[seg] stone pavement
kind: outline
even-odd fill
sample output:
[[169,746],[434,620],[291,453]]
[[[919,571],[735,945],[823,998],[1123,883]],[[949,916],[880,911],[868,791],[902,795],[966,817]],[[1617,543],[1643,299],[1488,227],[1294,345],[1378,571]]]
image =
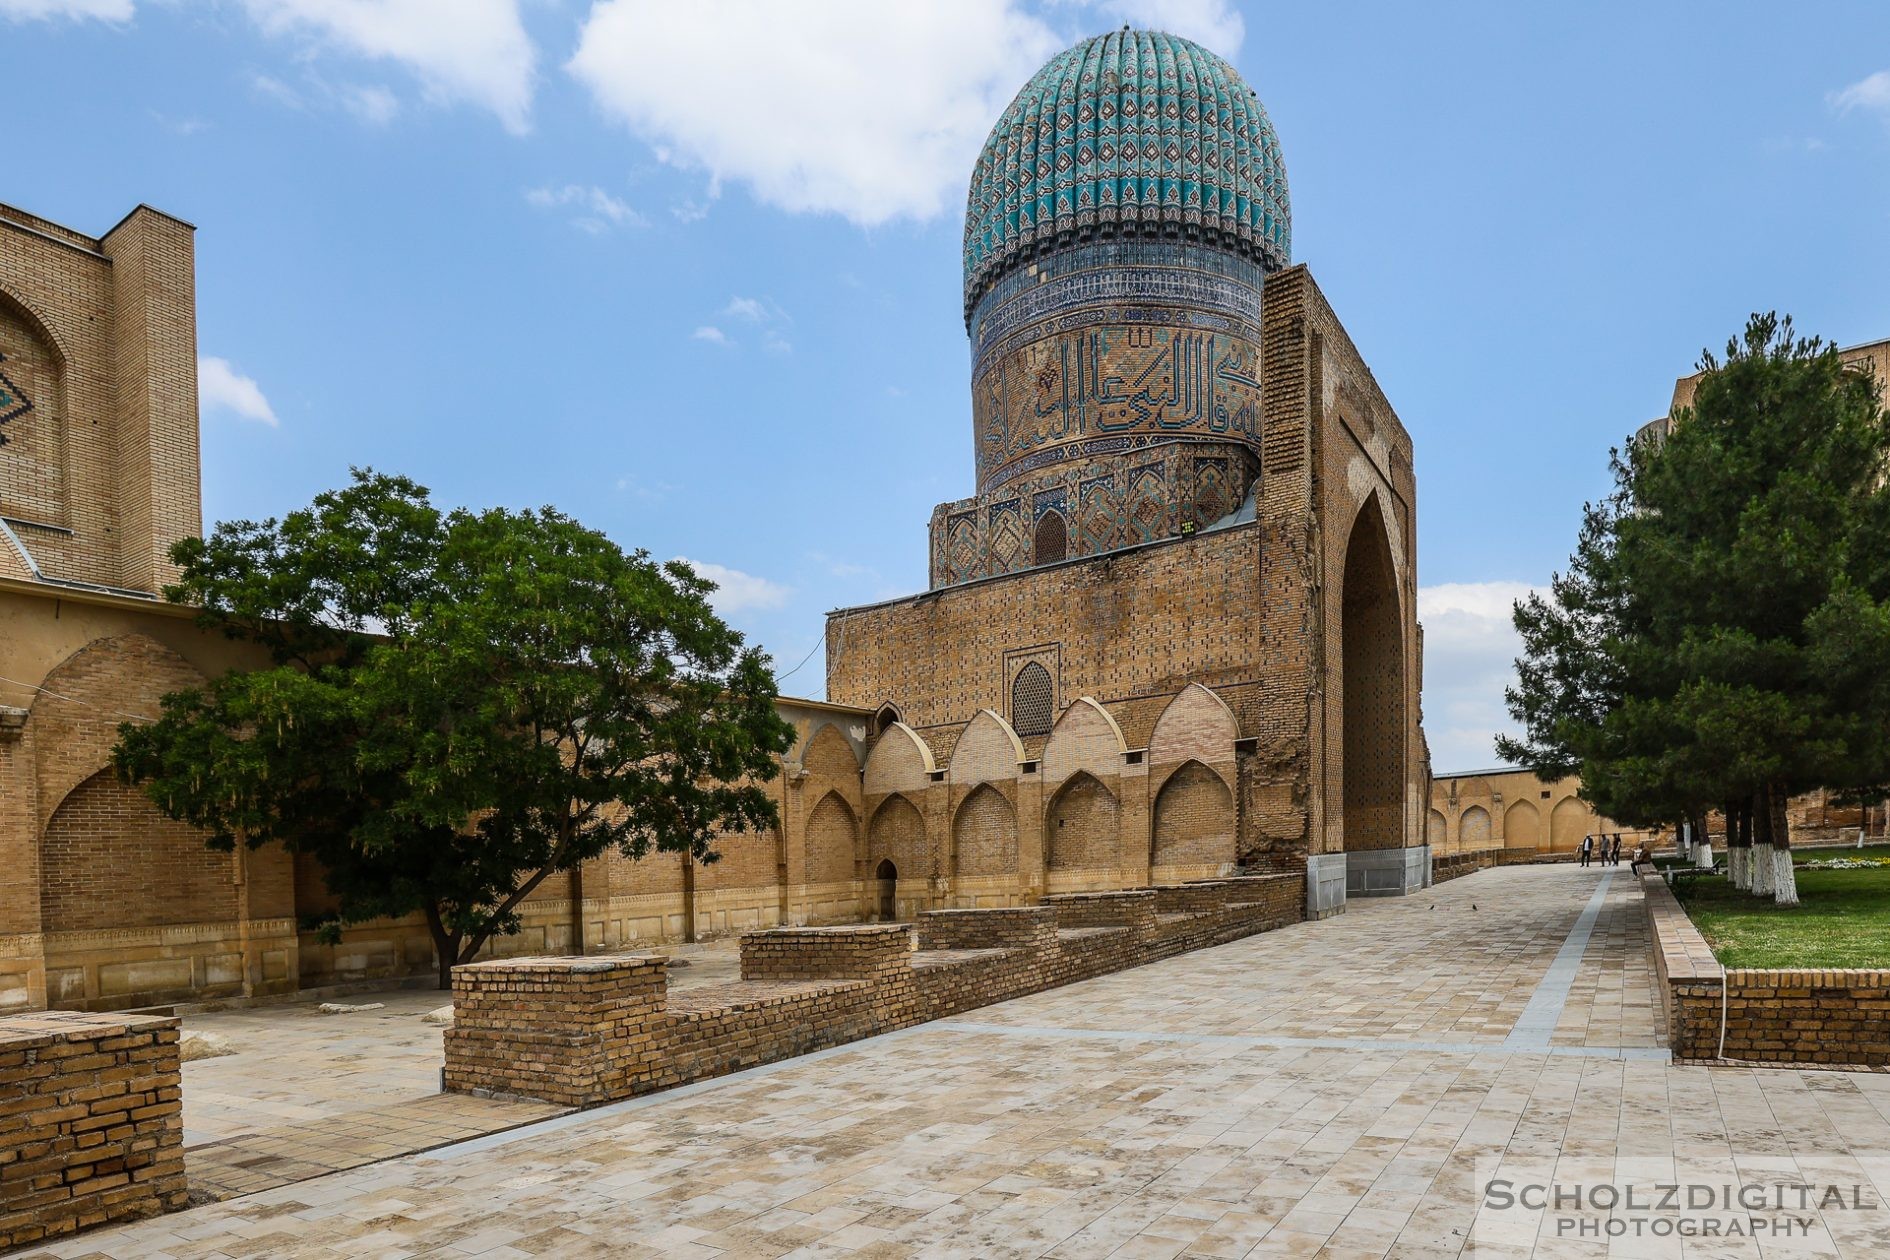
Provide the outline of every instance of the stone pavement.
[[[442,1028],[421,1018],[452,999],[435,989],[393,988],[354,993],[333,1000],[351,1005],[382,1004],[379,1010],[323,1015],[319,998],[185,1014],[184,1030],[223,1038],[234,1053],[183,1065],[187,1179],[196,1201],[234,1197],[502,1130],[564,1112],[551,1104],[511,1102],[441,1094]],[[736,940],[669,947],[677,991],[739,978],[739,955]]]
[[[1558,866],[1493,869],[1400,900],[1354,901],[1344,914],[729,1077],[74,1239],[30,1254],[69,1257],[727,1256],[1390,1257],[1740,1257],[1890,1254],[1890,1075],[1672,1066],[1660,1048],[1637,891],[1625,874]],[[1750,1237],[1754,1214],[1717,1200],[1687,1218],[1710,1238],[1607,1231],[1649,1228],[1649,1214],[1611,1208],[1596,1189],[1740,1182],[1837,1184],[1856,1206],[1755,1214],[1769,1231],[1790,1215],[1808,1222],[1798,1233]],[[1579,1209],[1478,1211],[1488,1180],[1589,1188]]]

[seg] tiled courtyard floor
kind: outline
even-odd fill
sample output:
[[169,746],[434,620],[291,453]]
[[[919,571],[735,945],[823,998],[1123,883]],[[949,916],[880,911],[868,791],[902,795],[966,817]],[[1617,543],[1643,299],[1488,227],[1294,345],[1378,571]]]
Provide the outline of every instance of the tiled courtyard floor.
[[[1670,1066],[1661,1050],[1636,892],[1626,874],[1559,866],[1486,871],[1406,899],[1351,903],[1348,913],[716,1081],[69,1240],[37,1254],[77,1257],[715,1256],[1404,1257],[1484,1256],[1655,1257],[1890,1256],[1890,1075]],[[1589,1207],[1592,1237],[1557,1237],[1554,1212],[1478,1212],[1482,1184],[1494,1173],[1515,1182],[1596,1185],[1790,1180],[1862,1188],[1863,1209],[1805,1209],[1808,1233],[1707,1238],[1605,1236],[1610,1220],[1646,1219]],[[1689,1219],[1725,1232],[1749,1216],[1718,1204]]]
[[[560,1107],[440,1094],[442,1028],[421,1018],[451,1000],[437,989],[395,989],[354,993],[334,1000],[351,1005],[383,1004],[380,1010],[322,1014],[317,999],[184,1015],[185,1030],[220,1036],[234,1053],[184,1064],[185,1143],[190,1187],[199,1198],[223,1199],[363,1165],[563,1113]],[[680,990],[739,977],[739,956],[735,940],[664,948],[674,958],[673,985]]]

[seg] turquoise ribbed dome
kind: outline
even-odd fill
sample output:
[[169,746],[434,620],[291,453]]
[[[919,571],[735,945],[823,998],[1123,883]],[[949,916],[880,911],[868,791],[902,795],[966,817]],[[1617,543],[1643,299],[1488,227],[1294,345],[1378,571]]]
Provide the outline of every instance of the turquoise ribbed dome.
[[990,134],[973,170],[968,197],[964,250],[967,313],[993,282],[1021,262],[1065,242],[1096,236],[1170,236],[1208,241],[1276,270],[1290,260],[1290,208],[1286,176],[1274,130],[1257,97],[1228,62],[1187,40],[1164,33],[1123,29],[1083,42],[1051,59],[1016,96]]

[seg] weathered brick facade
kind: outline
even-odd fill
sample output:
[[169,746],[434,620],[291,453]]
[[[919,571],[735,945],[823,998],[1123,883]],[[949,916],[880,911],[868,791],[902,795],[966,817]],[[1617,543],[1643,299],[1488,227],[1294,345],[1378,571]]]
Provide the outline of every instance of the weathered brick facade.
[[169,1018],[111,1017],[57,1012],[0,1019],[0,1212],[0,1250],[107,1222],[146,1216],[183,1206],[185,1197],[177,1020]]
[[[1113,459],[1197,458],[1206,443],[1234,442],[1244,454],[1231,500],[1199,518],[1169,489],[1160,526],[1147,535],[1072,532],[1067,559],[1032,565],[1019,554],[965,566],[941,530],[965,505],[946,505],[934,519],[933,591],[831,615],[827,635],[829,697],[899,719],[873,736],[864,800],[873,859],[892,862],[900,914],[933,906],[1018,904],[1048,892],[1224,874],[1239,867],[1345,868],[1354,893],[1399,890],[1423,879],[1425,755],[1419,730],[1413,478],[1410,441],[1305,267],[1182,284],[1206,255],[1173,248],[1159,253],[1160,268],[1117,250],[1108,265],[1141,268],[1170,305],[1132,306],[1133,285],[1101,286],[1091,254],[1055,255],[1033,267],[1032,318],[995,336],[984,329],[1015,295],[999,287],[973,313],[976,390],[1004,378],[977,415],[981,525],[1014,496],[1013,465],[1028,462],[1030,477],[1120,478]],[[1250,429],[1148,432],[1125,421],[1110,432],[1132,442],[1126,455],[1090,439],[1104,404],[1059,377],[1072,326],[1087,340],[1092,388],[1171,363],[1181,340],[1130,336],[1140,320],[1177,319],[1176,302],[1206,325],[1238,318],[1254,354],[1203,390],[1251,390]],[[984,855],[1015,845],[1016,865],[1007,888]],[[1030,392],[1056,375],[1055,419]],[[1046,730],[1039,701],[1046,680],[1053,725]]]

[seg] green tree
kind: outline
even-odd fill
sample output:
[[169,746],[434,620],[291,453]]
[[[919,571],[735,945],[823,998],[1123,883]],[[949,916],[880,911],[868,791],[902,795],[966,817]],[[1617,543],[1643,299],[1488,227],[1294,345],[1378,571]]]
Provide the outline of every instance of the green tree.
[[[1589,511],[1569,583],[1559,579],[1552,598],[1518,605],[1525,650],[1509,705],[1527,733],[1500,750],[1544,771],[1578,769],[1596,805],[1626,821],[1696,820],[1713,804],[1727,809],[1733,878],[1788,905],[1796,902],[1784,808],[1789,796],[1817,787],[1866,792],[1890,777],[1890,740],[1860,673],[1890,661],[1882,601],[1890,596],[1884,485],[1890,426],[1871,378],[1846,368],[1833,346],[1794,336],[1790,321],[1759,314],[1720,359],[1704,354],[1693,406],[1677,412],[1664,440],[1634,443],[1614,464],[1615,490],[1607,505]],[[1750,826],[1752,861],[1739,842]]]
[[201,623],[267,649],[273,664],[168,697],[156,724],[123,726],[115,764],[168,814],[207,831],[212,848],[278,843],[319,861],[338,906],[316,926],[332,941],[347,923],[420,912],[435,943],[441,985],[492,938],[519,929],[518,905],[547,878],[614,849],[633,858],[665,850],[713,863],[717,834],[773,827],[777,813],[765,789],[794,734],[775,709],[776,688],[766,658],[714,615],[706,596],[715,588],[679,561],[659,565],[552,510],[440,513],[413,481],[357,470],[353,482],[279,521],[222,523],[209,539],[184,541],[173,551],[183,577],[165,596],[201,607]]

